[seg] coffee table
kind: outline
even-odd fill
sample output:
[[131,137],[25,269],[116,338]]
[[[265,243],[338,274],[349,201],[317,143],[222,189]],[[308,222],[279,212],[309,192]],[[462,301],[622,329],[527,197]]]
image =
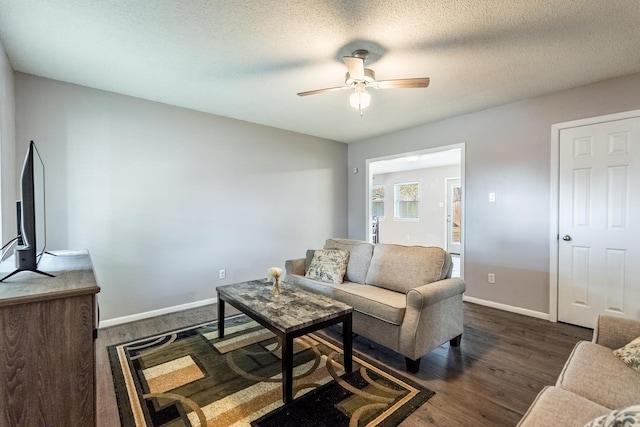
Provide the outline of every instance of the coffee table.
[[272,283],[264,279],[251,281],[217,287],[218,303],[218,338],[224,338],[225,303],[230,304],[275,334],[281,342],[282,358],[283,403],[287,404],[293,401],[293,340],[308,333],[339,323],[343,325],[344,368],[346,372],[352,372],[352,307],[328,297],[310,292],[286,283],[281,282],[281,295],[274,296],[272,292]]

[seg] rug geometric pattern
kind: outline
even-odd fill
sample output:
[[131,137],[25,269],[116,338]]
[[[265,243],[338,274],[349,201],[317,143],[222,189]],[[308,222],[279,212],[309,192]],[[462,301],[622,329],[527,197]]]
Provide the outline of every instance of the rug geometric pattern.
[[315,426],[378,426],[387,427],[396,425],[433,395],[431,391],[358,355],[353,356],[353,373],[344,373],[341,346],[318,334],[309,334],[294,340],[294,401],[284,407],[282,400],[280,344],[273,334],[243,314],[225,320],[225,337],[219,340],[215,321],[108,347],[122,427],[219,427],[234,426],[279,427],[289,425],[300,427]]

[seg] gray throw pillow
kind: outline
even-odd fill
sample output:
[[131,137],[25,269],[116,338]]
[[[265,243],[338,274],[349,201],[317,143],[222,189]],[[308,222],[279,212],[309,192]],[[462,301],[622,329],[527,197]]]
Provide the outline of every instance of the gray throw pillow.
[[640,336],[626,345],[614,351],[613,353],[630,367],[636,370],[640,371]]
[[615,410],[605,415],[596,418],[585,425],[585,427],[636,427],[640,425],[640,404]]
[[342,283],[346,271],[349,258],[349,252],[347,251],[332,249],[324,249],[315,251],[311,264],[305,275],[308,278],[337,284]]
[[305,274],[307,273],[311,264],[311,262],[315,253],[315,249],[310,249],[306,251],[305,266]]
[[363,241],[348,239],[327,239],[323,249],[336,249],[349,251],[349,261],[344,280],[351,282],[363,284],[365,283],[367,273],[370,266],[374,245],[370,243]]

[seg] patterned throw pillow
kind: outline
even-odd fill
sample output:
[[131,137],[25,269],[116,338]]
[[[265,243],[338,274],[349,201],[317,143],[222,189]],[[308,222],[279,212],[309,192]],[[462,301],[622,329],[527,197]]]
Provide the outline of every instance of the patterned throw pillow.
[[585,427],[637,427],[640,423],[640,405],[636,405],[616,410],[613,411],[608,414],[598,417],[586,424]]
[[342,283],[347,268],[349,257],[349,252],[344,250],[330,249],[324,249],[322,250],[316,250],[312,259],[308,271],[306,272],[305,277],[332,283]]
[[614,351],[614,355],[615,355],[622,360],[629,366],[634,369],[640,371],[640,336],[626,345]]

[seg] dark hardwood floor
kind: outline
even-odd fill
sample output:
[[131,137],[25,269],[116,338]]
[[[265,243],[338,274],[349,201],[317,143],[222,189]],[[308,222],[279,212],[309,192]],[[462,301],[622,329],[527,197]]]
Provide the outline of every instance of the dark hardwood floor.
[[[403,427],[430,426],[515,426],[537,394],[543,387],[554,383],[576,342],[591,339],[592,330],[565,324],[550,322],[465,302],[465,326],[461,346],[457,348],[450,348],[448,342],[422,358],[420,371],[412,376],[404,370],[404,357],[359,337],[354,340],[354,351],[362,352],[437,392],[431,399],[399,425]],[[97,345],[97,377],[98,427],[120,427],[106,346],[197,323],[216,319],[216,307],[212,305],[99,330]],[[337,330],[329,330],[328,334],[336,334]]]

